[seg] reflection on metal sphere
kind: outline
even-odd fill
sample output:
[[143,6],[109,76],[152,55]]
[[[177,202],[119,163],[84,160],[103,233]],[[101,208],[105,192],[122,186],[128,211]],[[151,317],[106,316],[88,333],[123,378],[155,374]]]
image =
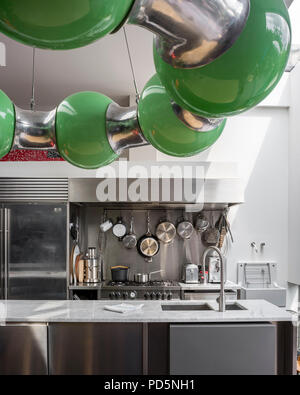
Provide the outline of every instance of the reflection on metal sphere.
[[48,112],[24,110],[15,106],[16,117],[15,134],[13,149],[35,149],[56,151],[55,125],[56,109]]
[[242,32],[248,19],[250,7],[250,0],[208,0],[204,1],[194,0],[187,0],[183,1],[173,0],[136,0],[129,17],[128,23],[138,25],[146,28],[156,33],[155,44],[158,55],[167,63],[176,68],[196,68],[209,64],[231,48]]
[[107,137],[110,144],[115,153],[119,155],[127,148],[143,146],[149,144],[144,138],[139,126],[137,116],[137,106],[126,108],[127,107],[122,107],[112,101],[107,110],[106,117],[106,127]]
[[172,102],[172,107],[174,112],[179,119],[187,126],[191,129],[200,132],[208,132],[213,130],[220,126],[224,119],[220,118],[206,118],[193,114],[190,112],[184,109],[178,105],[174,102]]

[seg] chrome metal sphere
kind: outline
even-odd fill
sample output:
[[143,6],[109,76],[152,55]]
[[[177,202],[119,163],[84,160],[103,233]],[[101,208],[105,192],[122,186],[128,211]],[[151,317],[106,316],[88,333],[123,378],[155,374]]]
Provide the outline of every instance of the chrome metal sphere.
[[124,150],[128,148],[141,146],[148,145],[148,143],[143,136],[138,123],[137,114],[137,106],[129,107],[122,107],[117,104],[113,102],[108,106],[106,114],[106,127],[107,137],[111,147],[116,154],[120,155]]
[[21,109],[15,106],[16,119],[15,130],[15,135],[13,149],[25,149],[56,150],[55,125],[56,109],[48,112],[42,111],[33,111]]
[[155,44],[158,55],[167,63],[176,68],[197,68],[208,64],[215,60],[228,50],[233,45],[240,35],[244,28],[249,15],[250,5],[250,0],[187,0],[183,1],[175,0],[136,0],[129,17],[128,23],[139,25],[148,29],[156,34]]

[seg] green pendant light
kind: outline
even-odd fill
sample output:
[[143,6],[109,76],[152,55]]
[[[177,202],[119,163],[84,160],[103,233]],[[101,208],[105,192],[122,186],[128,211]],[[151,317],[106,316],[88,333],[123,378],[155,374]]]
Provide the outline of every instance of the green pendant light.
[[1,0],[0,9],[0,31],[10,37],[25,44],[36,47],[48,49],[70,49],[84,46],[102,37],[118,28],[126,19],[134,0]]
[[193,113],[204,117],[221,118],[241,113],[253,107],[259,103],[272,91],[279,81],[285,69],[289,57],[291,38],[291,29],[288,11],[283,0],[251,0],[250,15],[243,31],[233,46],[224,54],[208,65],[194,69],[187,69],[175,68],[161,59],[154,45],[154,54],[156,69],[162,83],[173,100],[180,106]]
[[9,153],[12,147],[13,142],[14,138],[15,122],[15,114],[14,105],[4,92],[0,90],[0,158],[1,158]]
[[223,132],[226,123],[226,119],[214,130],[207,132],[198,132],[187,127],[182,121],[178,119],[174,112],[171,104],[171,100],[156,74],[146,85],[141,96],[138,107],[138,116],[140,127],[147,141],[160,151],[168,155],[178,157],[189,157],[197,154],[213,145]]
[[87,169],[95,169],[109,164],[119,157],[112,149],[107,138],[106,127],[106,112],[108,107],[112,100],[102,94],[95,92],[80,92],[65,99],[57,108],[56,121],[56,140],[59,153],[64,159],[75,166]]

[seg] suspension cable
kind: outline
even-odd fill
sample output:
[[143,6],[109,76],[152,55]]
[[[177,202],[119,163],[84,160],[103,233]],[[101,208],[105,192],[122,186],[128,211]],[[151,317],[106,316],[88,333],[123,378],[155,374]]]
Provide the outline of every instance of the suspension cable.
[[133,64],[133,62],[130,50],[129,43],[127,35],[125,26],[124,25],[123,30],[124,36],[128,54],[130,64],[133,80],[133,82],[136,94],[136,103],[138,104],[140,97],[140,96],[137,84],[135,72]]
[[32,62],[32,77],[31,96],[30,107],[31,111],[35,111],[35,75],[35,61],[36,49],[37,48],[33,47]]

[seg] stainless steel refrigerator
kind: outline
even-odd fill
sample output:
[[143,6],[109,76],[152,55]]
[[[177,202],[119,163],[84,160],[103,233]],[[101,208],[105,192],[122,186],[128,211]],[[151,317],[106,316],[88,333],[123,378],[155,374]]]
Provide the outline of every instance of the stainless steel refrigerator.
[[67,203],[39,203],[0,203],[0,284],[0,298],[5,299],[40,300],[67,299],[67,228],[68,208]]

